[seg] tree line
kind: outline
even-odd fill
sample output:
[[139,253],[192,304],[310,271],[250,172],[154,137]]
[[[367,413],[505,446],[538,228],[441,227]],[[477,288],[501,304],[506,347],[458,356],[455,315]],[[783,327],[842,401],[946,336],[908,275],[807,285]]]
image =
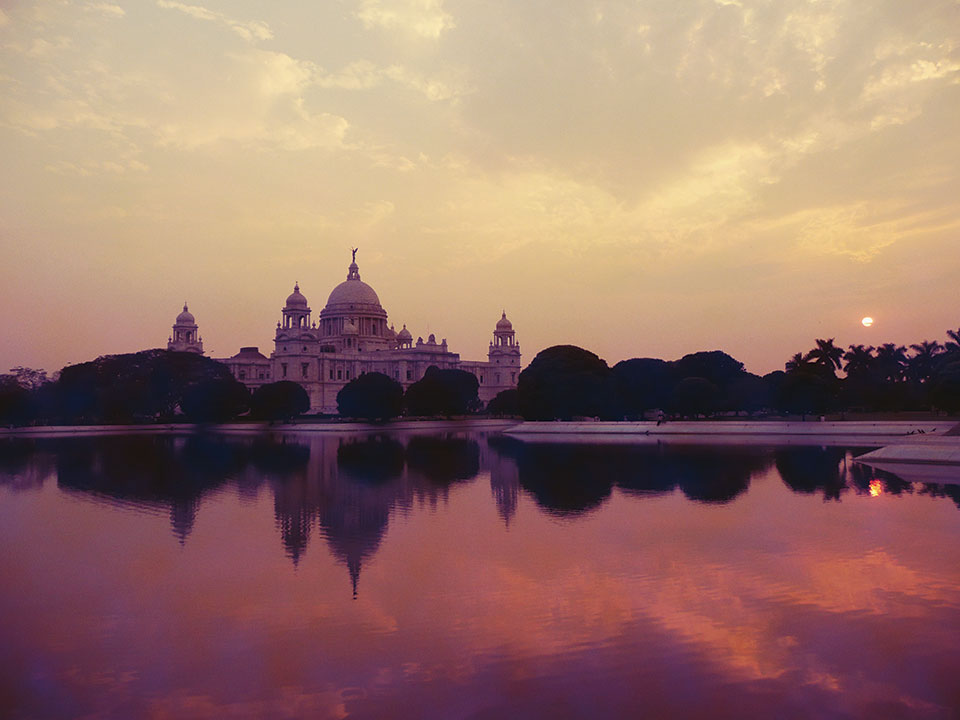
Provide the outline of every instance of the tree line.
[[[301,385],[287,380],[264,384],[251,393],[244,384],[236,380],[224,364],[193,353],[150,350],[129,354],[103,356],[87,363],[67,366],[50,378],[44,371],[19,366],[0,376],[0,425],[52,424],[110,424],[161,421],[223,422],[243,417],[261,420],[287,420],[310,411],[310,399]],[[366,373],[351,381],[338,395],[340,415],[350,418],[384,420],[404,414],[415,416],[454,416],[480,411],[477,377],[467,371],[430,368],[421,380],[404,390],[399,383],[380,373]]]
[[682,417],[710,416],[719,413],[753,413],[761,411],[804,415],[852,411],[928,411],[956,413],[960,410],[960,330],[948,331],[948,342],[924,341],[907,347],[889,343],[878,346],[851,345],[846,349],[836,345],[834,339],[817,339],[811,351],[797,353],[786,362],[784,370],[761,376],[747,372],[742,363],[722,351],[696,352],[673,361],[651,358],[633,358],[611,366],[589,350],[569,345],[551,347],[539,353],[521,373],[515,396],[515,411],[527,420],[571,419],[585,417],[613,420],[638,419],[655,410]]
[[[761,376],[747,372],[742,362],[719,350],[692,353],[671,361],[655,358],[631,358],[611,366],[587,349],[567,344],[542,350],[520,374],[517,389],[502,392],[483,409],[476,376],[463,370],[428,368],[423,378],[404,390],[400,383],[380,373],[364,373],[345,385],[337,395],[338,413],[345,418],[385,420],[403,415],[452,417],[481,411],[533,420],[571,419],[585,417],[613,420],[646,418],[653,410],[684,418],[725,413],[773,412],[805,415],[832,412],[921,410],[954,413],[960,412],[960,329],[947,331],[947,342],[921,341],[908,347],[894,344],[837,346],[834,339],[816,339],[812,349],[794,354],[781,370]],[[131,354],[107,356],[65,368],[50,378],[44,371],[18,367],[0,377],[0,424],[79,424],[187,420],[199,422],[221,422],[244,416],[264,420],[288,419],[309,412],[310,400],[301,385],[288,381],[269,383],[250,393],[220,362],[192,353],[150,350]]]
[[9,374],[0,375],[0,425],[40,424],[109,424],[186,419],[197,422],[223,422],[245,414],[264,420],[285,419],[309,410],[309,400],[303,388],[293,382],[283,381],[263,386],[252,393],[232,376],[227,367],[216,361],[193,353],[149,350],[130,354],[103,356],[92,361],[66,367],[51,378],[43,371],[14,367]]

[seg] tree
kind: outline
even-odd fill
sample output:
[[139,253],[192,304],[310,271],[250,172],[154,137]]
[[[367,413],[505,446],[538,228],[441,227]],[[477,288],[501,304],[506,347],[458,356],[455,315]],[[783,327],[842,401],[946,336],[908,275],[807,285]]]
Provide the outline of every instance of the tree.
[[833,400],[836,383],[823,376],[822,372],[808,370],[787,372],[779,384],[776,400],[778,408],[784,411],[804,415],[811,413],[821,414],[829,409]]
[[908,364],[905,347],[896,345],[892,343],[886,343],[876,347],[876,366],[879,378],[884,381],[894,383],[902,381]]
[[699,377],[687,377],[680,381],[674,389],[671,397],[670,404],[671,409],[683,415],[689,415],[710,414],[717,409],[721,397],[719,388],[713,383],[705,378]]
[[834,337],[827,340],[819,339],[815,339],[816,347],[807,353],[806,359],[827,371],[832,375],[842,367],[843,350],[834,344]]
[[860,344],[849,345],[849,349],[844,353],[843,358],[845,364],[843,368],[848,378],[856,377],[867,378],[871,376],[874,371],[875,365],[875,359],[873,355],[873,347]]
[[749,373],[744,373],[727,386],[724,405],[732,410],[752,412],[772,407],[773,396],[771,384],[763,378]]
[[785,372],[790,373],[809,370],[812,364],[807,357],[801,351],[793,355],[785,364]]
[[660,359],[648,358],[634,358],[617,363],[612,369],[616,381],[623,414],[632,417],[641,417],[646,410],[666,407],[673,385],[671,364]]
[[526,420],[569,420],[577,416],[610,418],[618,417],[618,407],[615,378],[606,363],[592,352],[568,344],[548,348],[540,352],[520,374],[517,387],[520,412]]
[[929,384],[928,397],[932,405],[953,414],[960,411],[960,360],[946,365],[932,378]]
[[671,363],[673,374],[676,382],[688,377],[699,377],[707,380],[719,388],[723,388],[741,375],[744,371],[744,364],[724,352],[716,350],[689,354]]
[[933,373],[939,355],[943,353],[944,347],[937,341],[923,341],[916,344],[911,344],[910,348],[915,352],[908,360],[908,373],[914,382],[925,383]]
[[960,353],[960,329],[956,330],[946,330],[947,335],[950,339],[944,346],[946,351],[950,353]]
[[310,410],[310,400],[305,390],[297,383],[290,381],[280,381],[264,385],[256,389],[250,399],[251,416],[265,420],[289,420]]
[[127,422],[140,418],[154,418],[158,416],[171,416],[182,400],[187,388],[202,381],[215,379],[232,380],[232,376],[226,366],[214,360],[192,353],[161,350],[149,350],[136,353],[101,357],[86,363],[65,367],[56,383],[56,395],[59,412],[63,419],[74,422]]
[[29,407],[30,394],[28,390],[21,386],[14,375],[0,375],[0,425],[17,425],[26,422],[30,416]]
[[476,411],[479,407],[478,389],[479,385],[476,376],[469,372],[456,369],[440,369],[432,365],[427,370],[423,378],[409,386],[404,397],[404,403],[408,415],[417,416],[430,416],[441,415],[445,416],[460,415]]
[[35,390],[51,381],[45,370],[32,368],[21,366],[11,368],[10,373],[17,381],[20,386],[29,391]]
[[500,416],[516,416],[520,414],[518,396],[518,391],[514,388],[501,391],[489,402],[486,409],[489,414]]
[[235,418],[248,410],[250,406],[250,393],[243,384],[231,378],[204,379],[186,389],[180,404],[183,413],[193,422],[224,422]]
[[381,373],[369,372],[361,375],[352,380],[337,393],[338,412],[342,417],[359,418],[370,420],[384,420],[399,416],[403,408],[403,389],[401,384]]

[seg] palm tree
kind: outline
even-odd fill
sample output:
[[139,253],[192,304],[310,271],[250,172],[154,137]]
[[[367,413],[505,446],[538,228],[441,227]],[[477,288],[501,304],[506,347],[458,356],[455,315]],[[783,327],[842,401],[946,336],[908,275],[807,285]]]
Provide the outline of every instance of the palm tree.
[[946,332],[950,340],[945,344],[944,348],[947,352],[954,353],[960,352],[960,329],[956,330],[947,330]]
[[944,347],[937,341],[923,341],[918,344],[913,344],[909,347],[914,351],[914,355],[908,359],[910,376],[915,380],[922,383],[928,381],[933,371],[937,356],[944,352]]
[[880,377],[885,380],[892,382],[898,382],[903,379],[905,369],[908,363],[905,346],[898,346],[893,343],[885,343],[876,348],[876,362]]
[[806,359],[810,361],[833,374],[842,367],[843,350],[834,344],[834,337],[827,340],[815,339],[816,347],[807,354]]
[[843,356],[845,363],[844,370],[848,377],[866,377],[873,371],[876,363],[876,359],[873,354],[874,347],[860,344],[849,345],[848,351]]
[[798,352],[791,357],[791,359],[786,362],[785,367],[786,372],[794,372],[806,369],[808,369],[810,365],[808,358],[802,352]]

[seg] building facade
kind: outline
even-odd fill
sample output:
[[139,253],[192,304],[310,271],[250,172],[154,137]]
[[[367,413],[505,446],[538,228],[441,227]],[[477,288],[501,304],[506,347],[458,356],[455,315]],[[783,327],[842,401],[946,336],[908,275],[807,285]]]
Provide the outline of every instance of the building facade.
[[[274,349],[268,358],[255,347],[245,347],[232,357],[221,359],[235,377],[252,391],[262,385],[281,380],[295,381],[305,389],[310,399],[312,412],[337,412],[337,392],[353,379],[366,372],[379,372],[399,382],[404,388],[421,379],[429,367],[464,370],[476,375],[479,385],[479,399],[485,404],[503,390],[515,388],[521,368],[521,350],[511,323],[504,312],[496,324],[486,361],[465,361],[449,349],[445,338],[438,343],[434,334],[415,340],[405,325],[398,331],[388,323],[388,316],[373,288],[361,280],[355,252],[346,279],[333,289],[318,317],[314,319],[307,299],[296,284],[284,304],[275,332]],[[185,308],[175,324],[170,349],[187,349],[186,345],[172,347],[179,327],[183,338],[198,338],[195,321]],[[189,323],[180,323],[185,314],[189,315]]]

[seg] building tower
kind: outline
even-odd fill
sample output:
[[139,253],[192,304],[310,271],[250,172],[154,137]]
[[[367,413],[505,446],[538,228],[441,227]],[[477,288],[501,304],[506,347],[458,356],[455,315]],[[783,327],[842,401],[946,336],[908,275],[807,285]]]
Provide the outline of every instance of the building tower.
[[488,354],[489,364],[511,367],[516,367],[519,371],[521,354],[520,345],[516,342],[515,333],[511,322],[507,319],[504,311],[501,318],[496,324],[493,340],[490,344]]
[[203,354],[202,338],[198,336],[198,326],[193,315],[189,311],[186,301],[183,307],[183,311],[178,315],[172,328],[173,332],[168,341],[168,351],[191,352],[199,354]]

